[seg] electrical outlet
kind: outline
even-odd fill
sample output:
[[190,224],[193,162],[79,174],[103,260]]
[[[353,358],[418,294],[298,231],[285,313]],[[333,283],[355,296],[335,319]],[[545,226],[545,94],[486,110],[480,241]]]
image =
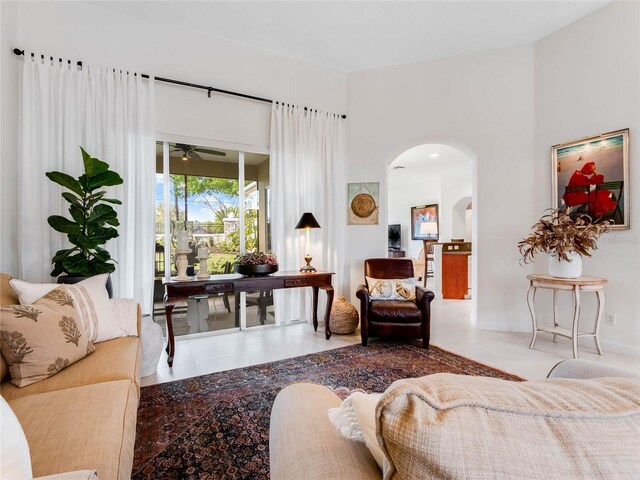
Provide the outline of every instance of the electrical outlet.
[[614,314],[606,314],[606,324],[608,325],[615,326],[616,324],[616,315]]

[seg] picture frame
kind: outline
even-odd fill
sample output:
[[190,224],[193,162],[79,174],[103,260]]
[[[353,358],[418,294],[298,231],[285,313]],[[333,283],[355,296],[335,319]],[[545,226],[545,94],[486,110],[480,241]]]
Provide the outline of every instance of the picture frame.
[[358,183],[347,183],[347,225],[379,225],[379,182],[362,182]]
[[630,185],[629,172],[629,129],[627,128],[585,138],[553,146],[551,150],[552,160],[552,208],[572,207],[571,215],[587,214],[596,221],[613,220],[612,230],[625,230],[630,228],[629,222],[630,214],[629,189]]
[[[430,204],[413,207],[411,207],[411,236],[412,240],[421,240],[438,241],[439,237],[439,227],[438,204]],[[435,222],[435,233],[422,233],[423,229],[422,224],[431,224],[432,228]]]

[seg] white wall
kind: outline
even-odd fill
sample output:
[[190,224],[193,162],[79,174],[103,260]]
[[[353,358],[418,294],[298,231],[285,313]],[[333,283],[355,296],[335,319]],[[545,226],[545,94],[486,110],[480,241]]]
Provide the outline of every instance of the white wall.
[[[16,222],[17,179],[14,164],[17,158],[17,84],[22,60],[9,52],[16,47],[58,57],[69,58],[99,65],[112,66],[221,88],[344,114],[346,107],[346,74],[184,29],[145,21],[92,2],[22,2],[18,4],[2,1],[2,120],[2,190],[0,271],[16,273],[15,253],[17,242],[13,226]],[[250,150],[265,151],[269,144],[270,105],[218,95],[209,100],[205,92],[157,83],[156,92],[156,128],[159,133],[193,137],[194,142],[201,140],[224,142],[238,146],[250,146]]]
[[[472,173],[470,167],[459,167],[453,170],[445,172],[442,176],[441,181],[441,189],[442,193],[439,212],[440,222],[440,241],[449,241],[453,238],[460,238],[464,237],[464,211],[461,212],[455,208],[461,199],[471,197]],[[466,241],[471,241],[471,238],[467,238]]]
[[388,224],[402,224],[401,245],[407,258],[417,258],[423,248],[423,240],[411,240],[411,207],[427,204],[439,204],[441,195],[440,184],[440,177],[427,175],[426,172],[417,172],[408,169],[406,170],[391,170],[389,174],[388,197]]
[[[534,56],[533,45],[355,73],[349,76],[348,87],[351,161],[347,173],[349,182],[381,181],[381,219],[386,217],[387,167],[400,153],[413,146],[425,143],[448,144],[461,150],[471,158],[476,157],[472,168],[478,171],[474,186],[474,227],[478,241],[474,245],[474,273],[477,277],[477,293],[474,297],[478,325],[483,328],[530,329],[525,297],[527,287],[526,270],[518,265],[517,241],[527,232],[534,214],[535,185],[528,180],[534,173],[534,105],[533,96]],[[346,258],[350,261],[351,293],[362,280],[364,259],[384,255],[386,251],[386,225],[376,226],[347,226]]]
[[[629,183],[631,230],[610,232],[600,239],[598,251],[584,261],[584,274],[608,278],[606,312],[616,314],[617,326],[602,325],[601,336],[605,352],[614,350],[630,354],[640,355],[640,179],[639,159],[640,155],[640,2],[614,2],[539,42],[535,47],[536,147],[535,181],[539,188],[533,202],[538,215],[551,204],[550,174],[550,146],[590,135],[630,127],[630,170],[631,178]],[[583,313],[588,319],[593,313],[593,301]],[[536,270],[545,271],[545,262],[543,258],[536,265]]]
[[11,51],[11,40],[16,34],[15,16],[17,4],[6,2],[0,2],[0,146],[1,163],[0,184],[0,267],[0,271],[14,272],[17,243],[17,230],[13,226],[17,225],[18,220],[16,204],[17,200],[17,185],[16,167],[18,159],[18,120],[17,115],[18,83],[12,63],[14,55]]

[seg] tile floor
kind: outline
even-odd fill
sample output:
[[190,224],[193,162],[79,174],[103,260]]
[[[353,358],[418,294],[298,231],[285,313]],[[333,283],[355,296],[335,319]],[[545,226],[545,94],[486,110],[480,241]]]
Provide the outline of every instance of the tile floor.
[[[286,326],[258,328],[240,332],[177,340],[173,368],[168,368],[164,351],[156,374],[141,379],[143,386],[166,382],[236,368],[284,359],[354,344],[360,342],[359,331],[352,335],[335,335],[327,342],[320,327],[316,333],[307,323],[297,323]],[[470,301],[439,300],[432,303],[431,344],[529,379],[544,378],[553,365],[566,358],[572,358],[570,340],[559,338],[558,343],[552,343],[550,335],[539,335],[534,349],[529,349],[530,333],[482,331],[470,324]],[[605,352],[603,356],[597,356],[591,339],[582,339],[580,343],[580,357],[640,373],[640,359]]]

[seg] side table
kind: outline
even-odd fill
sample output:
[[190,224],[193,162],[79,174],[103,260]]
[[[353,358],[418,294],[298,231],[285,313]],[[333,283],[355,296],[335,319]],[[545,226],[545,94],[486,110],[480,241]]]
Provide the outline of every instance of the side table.
[[[601,318],[604,311],[605,301],[604,287],[608,280],[603,278],[584,276],[574,279],[564,279],[541,274],[532,274],[527,276],[530,282],[530,286],[527,295],[527,299],[533,325],[533,334],[529,348],[534,347],[538,331],[553,334],[553,342],[557,342],[557,335],[572,339],[573,357],[578,359],[578,337],[586,337],[590,336],[594,338],[596,349],[599,355],[603,354],[598,337]],[[535,296],[538,288],[549,289],[553,290],[553,328],[538,326],[535,310]],[[580,332],[579,327],[581,292],[593,292],[597,294],[598,309],[593,332]],[[572,328],[568,329],[558,325],[557,291],[572,291],[574,298],[574,312]]]

